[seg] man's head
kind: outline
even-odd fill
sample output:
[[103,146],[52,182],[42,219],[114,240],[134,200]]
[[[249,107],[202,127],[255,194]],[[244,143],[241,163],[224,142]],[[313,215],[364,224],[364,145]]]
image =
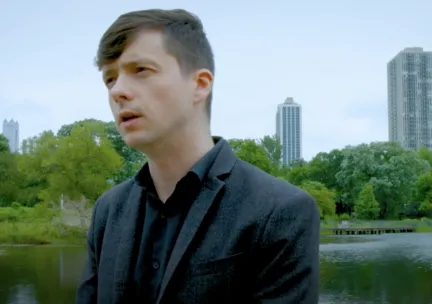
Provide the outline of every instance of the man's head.
[[215,71],[213,53],[200,20],[195,16],[184,10],[163,10],[155,9],[132,12],[122,15],[110,26],[101,39],[97,53],[96,64],[103,73],[104,81],[109,91],[110,105],[119,130],[127,144],[138,149],[167,137],[174,132],[186,127],[190,121],[210,121],[213,77]]

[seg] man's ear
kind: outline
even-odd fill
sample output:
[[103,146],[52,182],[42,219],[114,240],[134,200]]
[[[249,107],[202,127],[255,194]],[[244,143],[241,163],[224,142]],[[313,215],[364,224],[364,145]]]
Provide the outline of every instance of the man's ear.
[[194,79],[196,84],[195,92],[194,97],[194,103],[196,104],[201,102],[205,102],[210,94],[213,84],[213,75],[209,70],[205,69],[201,69],[197,71],[196,71]]

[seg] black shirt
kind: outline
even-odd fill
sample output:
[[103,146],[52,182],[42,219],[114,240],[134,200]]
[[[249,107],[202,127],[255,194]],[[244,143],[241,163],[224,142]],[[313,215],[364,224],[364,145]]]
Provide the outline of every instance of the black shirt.
[[142,201],[145,206],[142,216],[142,225],[143,227],[135,271],[135,279],[137,286],[137,300],[141,303],[155,303],[158,295],[161,282],[174,245],[188,211],[191,205],[195,200],[200,191],[209,171],[221,148],[222,143],[218,142],[202,159],[198,161],[190,171],[178,182],[172,195],[171,195],[164,204],[158,197],[147,164],[143,168],[137,176],[138,182],[144,187]]

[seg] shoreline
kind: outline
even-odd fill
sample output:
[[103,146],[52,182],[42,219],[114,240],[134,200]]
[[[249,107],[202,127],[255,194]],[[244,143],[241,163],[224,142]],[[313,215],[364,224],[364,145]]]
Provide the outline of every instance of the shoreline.
[[[53,224],[49,222],[12,222],[4,221],[0,223],[0,246],[30,246],[63,245],[80,246],[86,244],[86,235],[88,228],[84,227],[69,226],[64,224]],[[415,231],[409,234],[426,233],[432,233],[432,226],[427,225],[423,220],[408,220],[412,222],[414,221],[416,225],[412,225]],[[320,236],[329,236],[333,235],[332,231],[327,229],[336,227],[323,221],[321,224]],[[401,221],[389,221],[384,227],[397,226],[402,226],[407,222],[403,220]],[[364,227],[374,222],[360,222],[355,225],[350,226],[351,228],[358,227]]]

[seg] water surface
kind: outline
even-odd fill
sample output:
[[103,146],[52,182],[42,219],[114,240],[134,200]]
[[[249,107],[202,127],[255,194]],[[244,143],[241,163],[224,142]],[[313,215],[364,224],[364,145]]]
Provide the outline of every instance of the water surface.
[[[432,304],[432,234],[391,234],[375,236],[340,236],[323,238],[321,246],[321,295],[320,304],[370,304],[374,303],[391,304]],[[73,304],[76,289],[85,260],[85,247],[33,246],[0,247],[0,303],[13,304]]]
[[376,303],[395,304],[432,304],[432,234],[389,234],[377,236],[347,236],[334,237],[332,242],[323,242],[320,248],[321,254],[321,303],[360,304]]

